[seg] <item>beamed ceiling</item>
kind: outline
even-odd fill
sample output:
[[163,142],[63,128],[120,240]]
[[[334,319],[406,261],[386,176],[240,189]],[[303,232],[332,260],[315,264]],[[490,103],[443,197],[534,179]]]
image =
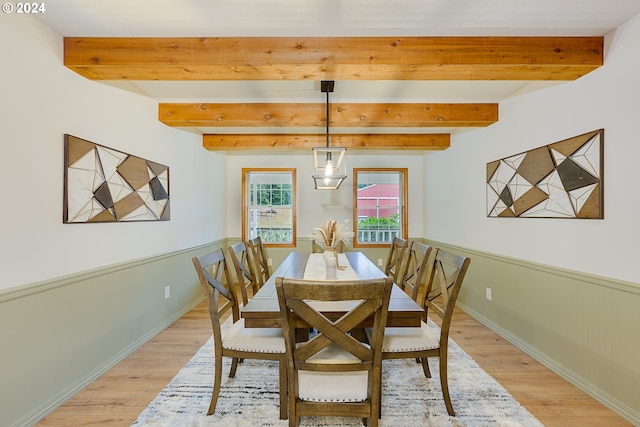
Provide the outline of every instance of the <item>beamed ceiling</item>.
[[[630,0],[613,0],[605,5],[593,0],[541,1],[516,10],[510,0],[488,0],[481,5],[469,0],[459,2],[406,0],[391,8],[387,1],[371,0],[366,8],[355,8],[331,1],[322,1],[292,9],[289,2],[273,0],[269,7],[255,0],[240,5],[194,0],[188,4],[162,1],[164,9],[136,18],[130,1],[114,0],[112,8],[127,5],[129,13],[108,13],[106,6],[73,0],[60,0],[60,9],[37,18],[64,36],[64,66],[89,79],[144,94],[158,99],[158,120],[166,125],[200,134],[205,149],[226,151],[239,150],[304,149],[325,144],[326,98],[320,91],[320,80],[336,80],[335,90],[330,96],[331,145],[353,149],[398,150],[443,150],[450,146],[450,135],[461,130],[490,126],[499,120],[499,102],[536,82],[565,85],[604,65],[604,35],[640,11],[640,5]],[[210,17],[216,26],[207,26],[205,17]],[[329,6],[341,6],[328,14]]]
[[[519,80],[574,80],[603,65],[603,37],[425,37],[307,38],[85,38],[71,37],[64,40],[64,65],[82,75],[93,80],[244,80],[251,81],[274,80]],[[488,126],[498,121],[498,103],[330,103],[330,126],[340,128],[427,128]],[[158,117],[161,122],[174,127],[265,127],[288,128],[313,127],[326,128],[326,103],[160,103]],[[210,134],[203,135],[203,144],[208,150],[269,149],[305,149],[323,144],[323,135],[278,133],[264,134]],[[353,149],[395,149],[426,150],[443,149],[449,146],[449,134],[354,134],[332,134],[331,145]]]

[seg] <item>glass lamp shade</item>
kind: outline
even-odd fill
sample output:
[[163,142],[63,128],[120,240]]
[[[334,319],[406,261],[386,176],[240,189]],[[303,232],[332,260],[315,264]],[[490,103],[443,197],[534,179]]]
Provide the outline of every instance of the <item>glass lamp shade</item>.
[[314,161],[313,178],[316,189],[338,189],[341,184],[346,178],[346,159],[345,161],[346,148],[317,147],[312,149]]

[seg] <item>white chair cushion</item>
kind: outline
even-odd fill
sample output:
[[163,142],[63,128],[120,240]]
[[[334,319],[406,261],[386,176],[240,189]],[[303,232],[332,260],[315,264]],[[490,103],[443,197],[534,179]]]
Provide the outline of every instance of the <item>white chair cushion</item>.
[[[368,371],[339,372],[298,371],[298,393],[301,400],[321,402],[361,402],[367,399]],[[308,360],[320,363],[352,363],[359,360],[335,344],[331,344]]]
[[439,337],[425,322],[421,322],[421,328],[401,327],[386,327],[382,346],[382,352],[394,352],[417,351],[439,348]]
[[241,351],[246,351],[268,353],[286,353],[284,339],[281,328],[244,328],[244,319],[240,319],[239,321],[235,322],[223,336],[223,348]]

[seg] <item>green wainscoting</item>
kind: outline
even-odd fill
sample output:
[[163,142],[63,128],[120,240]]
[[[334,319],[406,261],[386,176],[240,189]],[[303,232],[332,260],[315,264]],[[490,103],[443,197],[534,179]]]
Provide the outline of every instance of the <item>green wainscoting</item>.
[[[88,271],[0,292],[0,380],[0,426],[27,426],[32,425],[201,302],[203,296],[190,258],[223,246],[227,242],[218,242]],[[170,297],[165,299],[165,286],[170,286]]]
[[[451,246],[439,242],[425,241],[430,245],[468,256],[472,259],[458,302],[460,308],[568,381],[608,407],[635,425],[640,425],[640,284],[585,274],[530,262]],[[486,287],[491,288],[492,301],[486,299]]]

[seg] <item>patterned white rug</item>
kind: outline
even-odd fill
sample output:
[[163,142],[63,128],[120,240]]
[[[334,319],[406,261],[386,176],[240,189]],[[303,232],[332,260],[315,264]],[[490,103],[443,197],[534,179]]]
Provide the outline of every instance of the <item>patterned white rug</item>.
[[[420,365],[413,360],[391,360],[383,362],[383,411],[380,426],[406,427],[410,426],[493,427],[541,427],[541,423],[516,401],[507,391],[485,372],[456,344],[450,340],[449,363],[449,386],[456,417],[450,417],[447,413],[441,392],[437,359],[430,359],[432,379],[425,378]],[[288,426],[288,420],[279,420],[278,375],[277,362],[245,360],[239,367],[235,378],[228,378],[230,359],[224,357],[223,382],[215,413],[210,416],[206,415],[211,396],[213,379],[213,346],[211,338],[159,394],[139,416],[132,426],[225,426],[250,427],[257,426]],[[301,426],[362,426],[362,420],[355,418],[302,418]]]

